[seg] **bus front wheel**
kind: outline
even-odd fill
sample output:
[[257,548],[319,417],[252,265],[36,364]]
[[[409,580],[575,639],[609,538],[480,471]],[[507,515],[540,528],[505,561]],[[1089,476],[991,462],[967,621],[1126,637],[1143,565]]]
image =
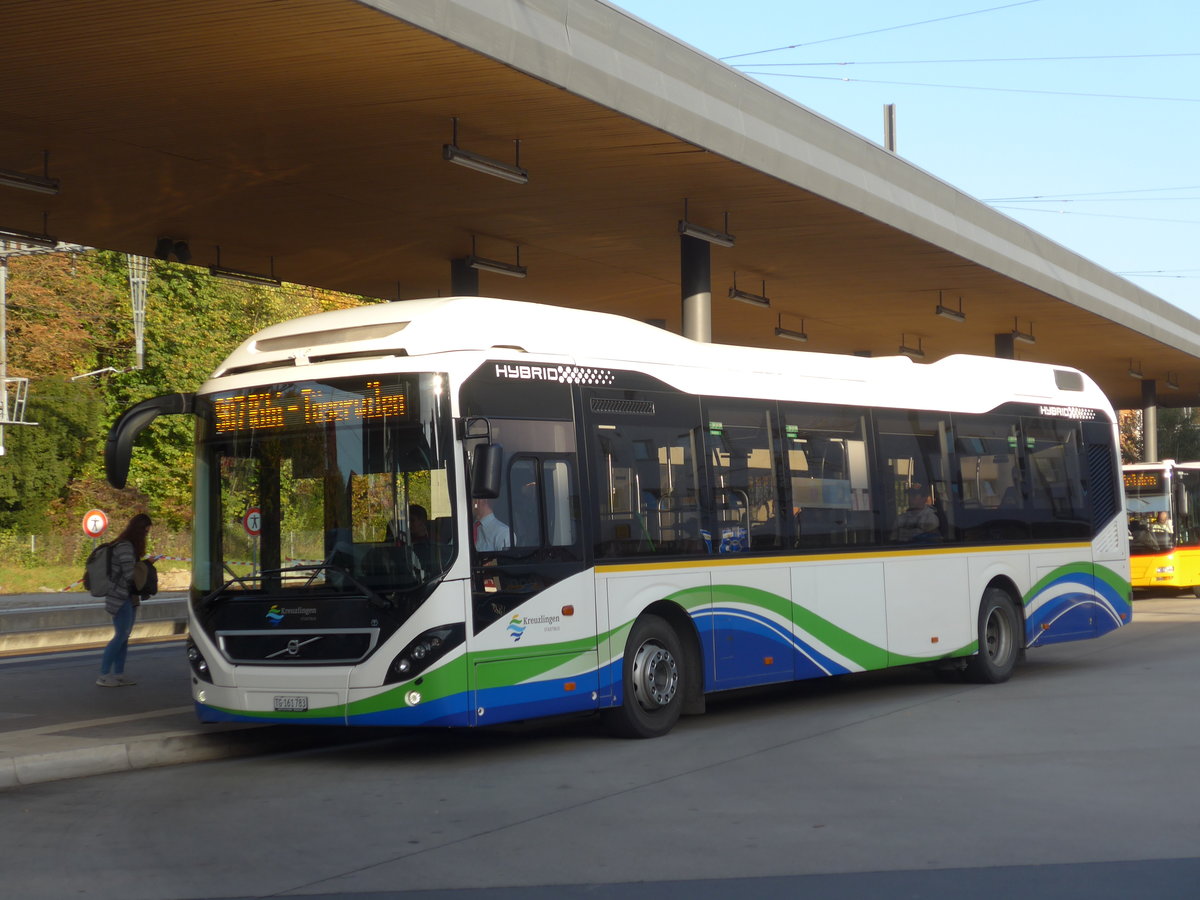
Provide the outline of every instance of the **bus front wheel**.
[[611,731],[622,737],[651,738],[666,734],[678,721],[683,707],[685,680],[683,648],[678,634],[663,618],[648,613],[636,620],[629,634],[623,661],[623,705],[605,712],[605,723]]
[[985,592],[979,612],[978,629],[979,646],[978,653],[967,660],[966,675],[970,681],[978,683],[1001,683],[1009,679],[1014,669],[1021,650],[1021,633],[1020,616],[1009,594],[1001,589],[993,587]]

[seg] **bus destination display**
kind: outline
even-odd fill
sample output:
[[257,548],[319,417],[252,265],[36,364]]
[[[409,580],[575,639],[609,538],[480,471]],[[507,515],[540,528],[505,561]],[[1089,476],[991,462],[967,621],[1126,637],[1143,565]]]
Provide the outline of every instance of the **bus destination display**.
[[1165,491],[1165,480],[1161,472],[1149,471],[1125,471],[1124,476],[1125,490],[1137,493],[1161,493]]
[[309,382],[280,389],[241,392],[217,395],[212,398],[214,429],[218,435],[250,430],[266,431],[308,425],[347,422],[394,421],[406,419],[409,411],[407,385],[403,383],[384,386],[379,379],[352,384],[342,383],[334,385]]

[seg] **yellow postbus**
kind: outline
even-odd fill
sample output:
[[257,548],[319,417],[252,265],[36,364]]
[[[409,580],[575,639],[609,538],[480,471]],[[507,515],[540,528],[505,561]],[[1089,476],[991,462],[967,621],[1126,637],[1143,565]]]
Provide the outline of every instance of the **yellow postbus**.
[[1164,588],[1195,591],[1200,590],[1200,462],[1164,461],[1130,464],[1123,467],[1129,529],[1131,564],[1131,582],[1134,589]]

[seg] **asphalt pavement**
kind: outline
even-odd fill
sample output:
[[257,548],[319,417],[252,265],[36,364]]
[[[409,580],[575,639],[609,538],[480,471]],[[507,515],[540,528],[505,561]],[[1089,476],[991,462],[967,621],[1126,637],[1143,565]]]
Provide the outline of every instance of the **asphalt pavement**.
[[[182,636],[152,637],[131,645],[125,673],[138,680],[136,685],[109,689],[96,684],[103,643],[83,644],[81,648],[55,652],[7,651],[0,655],[0,790],[50,781],[245,755],[367,741],[390,733],[385,729],[354,729],[305,725],[201,724],[195,716],[190,694],[190,676]],[[74,607],[96,607],[78,595],[51,594],[0,597],[0,623],[7,622],[8,635],[19,622],[14,615],[59,613],[75,617]],[[1194,621],[1196,600],[1156,600],[1151,608],[1141,605],[1135,613],[1135,623],[1182,616]],[[179,595],[151,602],[183,604]]]

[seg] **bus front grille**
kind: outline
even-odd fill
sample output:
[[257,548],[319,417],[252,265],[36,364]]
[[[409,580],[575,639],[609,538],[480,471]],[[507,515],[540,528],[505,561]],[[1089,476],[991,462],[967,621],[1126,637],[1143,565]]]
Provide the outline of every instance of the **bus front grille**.
[[378,642],[379,629],[325,629],[320,630],[272,631],[218,631],[216,635],[221,651],[231,663],[256,665],[339,664],[352,664],[360,662],[370,654]]

